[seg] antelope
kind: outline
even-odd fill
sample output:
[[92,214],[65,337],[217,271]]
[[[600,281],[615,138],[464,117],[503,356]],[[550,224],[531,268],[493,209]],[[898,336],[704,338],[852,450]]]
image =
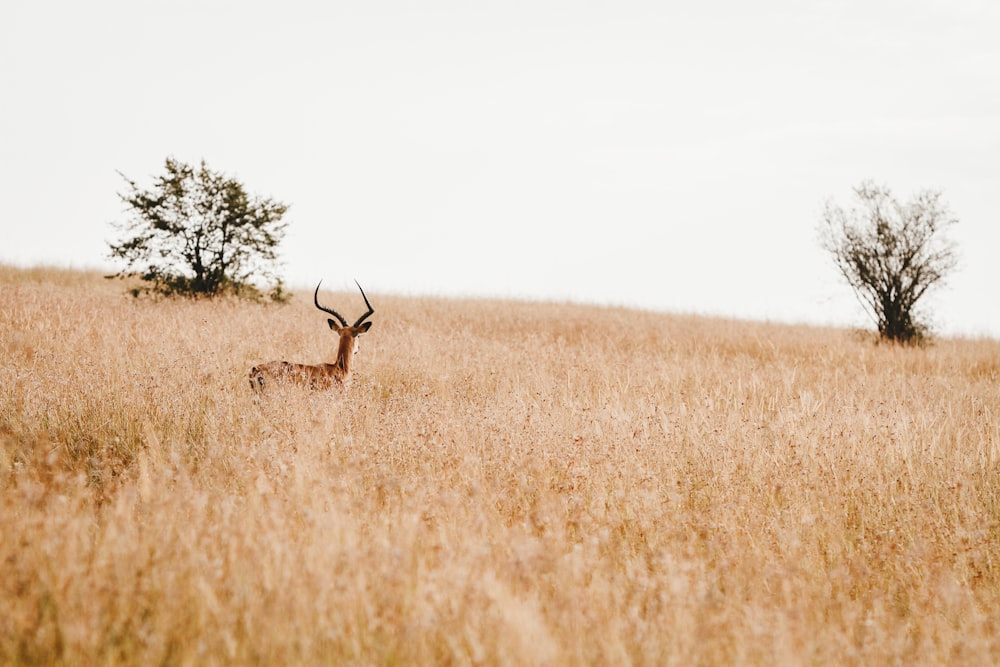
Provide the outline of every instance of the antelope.
[[336,311],[320,304],[318,300],[320,281],[314,294],[314,303],[318,309],[333,316],[328,322],[330,329],[338,333],[339,339],[336,361],[332,364],[325,363],[312,365],[292,363],[285,361],[274,361],[255,366],[250,370],[249,379],[252,388],[259,392],[270,382],[291,382],[305,385],[312,389],[327,389],[336,385],[345,386],[349,384],[352,374],[352,357],[358,350],[357,337],[368,331],[372,323],[364,321],[375,312],[360,285],[356,282],[368,309],[352,326]]

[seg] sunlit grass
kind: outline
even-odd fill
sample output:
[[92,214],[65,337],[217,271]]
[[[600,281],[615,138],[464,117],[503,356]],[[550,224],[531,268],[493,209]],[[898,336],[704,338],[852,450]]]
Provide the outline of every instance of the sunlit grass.
[[[95,274],[0,267],[0,662],[18,664],[793,664],[987,664],[1000,662],[1000,346],[991,340],[941,340],[925,350],[873,345],[848,332],[556,304],[422,299],[369,295],[377,311],[356,360],[354,385],[346,392],[314,393],[288,386],[256,400],[245,377],[250,365],[275,358],[311,364],[332,359],[336,338],[304,295],[289,305],[135,300]],[[357,294],[328,297],[351,314]]]

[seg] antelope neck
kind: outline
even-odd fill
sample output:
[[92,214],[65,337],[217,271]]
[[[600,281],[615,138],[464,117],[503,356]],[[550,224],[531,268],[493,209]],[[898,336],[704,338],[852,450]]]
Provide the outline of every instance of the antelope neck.
[[352,336],[345,335],[340,338],[335,366],[341,369],[345,375],[350,374],[351,359],[352,355],[353,341]]

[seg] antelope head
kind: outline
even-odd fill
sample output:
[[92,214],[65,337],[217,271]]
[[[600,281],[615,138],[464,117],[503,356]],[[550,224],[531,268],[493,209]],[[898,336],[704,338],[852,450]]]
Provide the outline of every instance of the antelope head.
[[320,310],[334,316],[327,320],[330,329],[339,334],[339,342],[336,366],[343,368],[345,372],[349,372],[351,355],[356,354],[359,348],[357,338],[368,331],[372,323],[365,320],[372,315],[374,311],[360,285],[355,281],[360,290],[368,311],[357,319],[353,325],[349,326],[345,318],[336,311],[320,304],[318,300],[318,292],[322,281],[320,281],[314,293],[314,304]]

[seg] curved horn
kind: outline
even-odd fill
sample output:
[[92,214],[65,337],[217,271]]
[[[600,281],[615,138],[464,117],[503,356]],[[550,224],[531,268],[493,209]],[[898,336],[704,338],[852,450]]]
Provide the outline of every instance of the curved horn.
[[359,283],[355,280],[356,284],[361,292],[369,312],[363,315],[355,322],[354,327],[360,326],[368,317],[374,313],[374,310],[370,304],[364,292]]
[[348,326],[346,320],[338,313],[334,310],[323,306],[318,302],[318,292],[322,281],[320,281],[314,294],[314,303],[317,308],[335,317],[341,324],[344,328]]

